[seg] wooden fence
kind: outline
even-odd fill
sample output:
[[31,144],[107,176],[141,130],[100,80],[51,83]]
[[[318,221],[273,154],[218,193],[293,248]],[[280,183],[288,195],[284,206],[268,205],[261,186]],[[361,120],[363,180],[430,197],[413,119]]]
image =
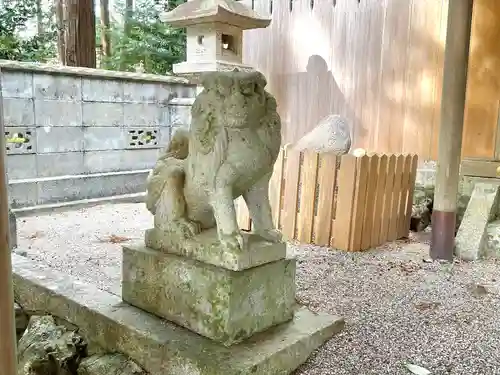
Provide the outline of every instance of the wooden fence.
[[[415,154],[399,155],[366,155],[358,158],[352,155],[337,156],[329,153],[301,152],[288,149],[280,153],[270,186],[270,197],[275,223],[287,239],[350,251],[357,251],[369,249],[387,242],[408,236],[415,180],[418,158]],[[251,223],[245,203],[240,199],[238,203],[238,218],[242,230],[251,230]]]

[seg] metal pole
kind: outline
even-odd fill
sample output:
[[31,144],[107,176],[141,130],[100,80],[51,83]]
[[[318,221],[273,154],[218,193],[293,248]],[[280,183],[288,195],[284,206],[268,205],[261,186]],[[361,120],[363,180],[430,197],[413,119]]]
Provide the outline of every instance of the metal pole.
[[473,7],[473,0],[454,0],[448,2],[448,16],[441,105],[441,115],[438,157],[432,226],[432,239],[430,251],[431,258],[449,260],[453,259],[459,177],[459,172],[461,159],[462,139],[469,53]]
[[8,239],[9,235],[8,209],[7,182],[5,164],[5,144],[3,114],[3,106],[1,82],[0,83],[0,375],[16,375],[16,344],[14,303],[12,277],[11,252]]

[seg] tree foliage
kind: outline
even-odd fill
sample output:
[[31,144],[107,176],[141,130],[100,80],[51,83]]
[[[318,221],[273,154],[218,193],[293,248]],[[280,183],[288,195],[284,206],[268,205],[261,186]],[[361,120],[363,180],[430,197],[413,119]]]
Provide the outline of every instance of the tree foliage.
[[[167,74],[172,73],[172,65],[185,59],[185,29],[175,29],[159,20],[160,12],[171,10],[186,0],[135,0],[134,9],[129,15],[127,29],[124,24],[125,14],[125,0],[114,0],[115,10],[111,14],[108,33],[111,47],[109,56],[101,56],[101,68],[116,70],[134,71],[141,65],[146,73]],[[31,35],[25,31],[36,24],[37,14],[36,0],[5,0],[0,10],[0,59],[27,61],[45,62],[57,58],[57,34],[58,28],[56,20],[54,7],[43,14],[43,32]],[[101,31],[98,26],[96,34],[96,42],[100,44]]]
[[[142,65],[145,72],[159,74],[164,74],[172,72],[172,65],[185,59],[185,30],[172,28],[159,20],[160,11],[172,9],[184,1],[178,0],[161,3],[154,0],[136,0],[135,8],[130,17],[127,32],[124,24],[114,21],[111,26],[110,32],[112,51],[111,57],[103,60],[104,65],[107,69],[134,71],[138,65]],[[125,6],[122,2],[118,2],[116,11],[125,19]]]
[[0,59],[43,62],[51,59],[56,56],[56,45],[55,41],[57,30],[52,18],[52,10],[42,14],[43,32],[32,35],[26,34],[30,21],[36,18],[37,12],[36,0],[5,0],[0,10]]

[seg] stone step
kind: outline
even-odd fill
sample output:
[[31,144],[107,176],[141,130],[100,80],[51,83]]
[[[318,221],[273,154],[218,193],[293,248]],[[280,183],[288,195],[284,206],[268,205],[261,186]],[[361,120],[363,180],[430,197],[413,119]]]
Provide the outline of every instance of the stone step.
[[8,191],[10,204],[13,209],[68,202],[137,193],[143,193],[146,189],[146,180],[150,170],[141,170],[74,175],[16,180],[9,181]]
[[143,203],[146,195],[145,191],[139,193],[125,194],[113,196],[109,196],[97,198],[77,200],[68,202],[64,202],[26,207],[11,210],[15,213],[16,217],[22,217],[35,215],[48,212],[58,212],[77,209],[79,208],[95,206],[103,204],[124,203]]

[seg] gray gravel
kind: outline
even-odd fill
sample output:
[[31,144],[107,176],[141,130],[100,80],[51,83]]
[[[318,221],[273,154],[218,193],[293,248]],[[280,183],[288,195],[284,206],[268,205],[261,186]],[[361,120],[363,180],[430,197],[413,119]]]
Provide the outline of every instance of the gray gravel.
[[[374,251],[352,254],[309,246],[290,246],[290,252],[297,256],[299,264],[297,277],[298,291],[297,300],[315,310],[325,311],[345,317],[347,324],[345,331],[326,344],[295,374],[320,375],[411,374],[403,365],[409,362],[426,368],[434,374],[500,374],[500,268],[497,261],[447,264],[427,263],[428,239],[425,234],[406,242],[394,243]],[[109,243],[110,235],[133,239],[142,237],[144,230],[152,225],[152,219],[142,204],[103,205],[103,206],[18,219],[20,249],[27,250],[29,258],[44,262],[57,269],[67,272],[84,281],[95,283],[102,289],[119,295],[121,272],[121,243]]]

